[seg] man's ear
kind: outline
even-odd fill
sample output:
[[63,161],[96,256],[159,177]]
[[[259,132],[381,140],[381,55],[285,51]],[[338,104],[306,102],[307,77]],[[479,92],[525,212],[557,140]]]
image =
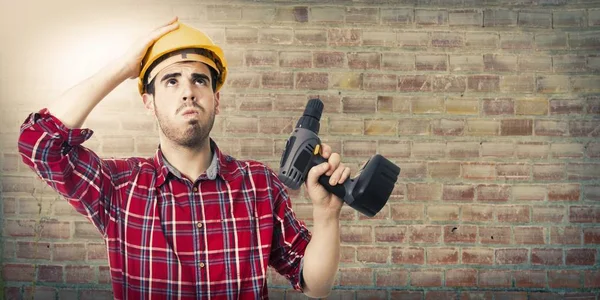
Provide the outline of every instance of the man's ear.
[[215,94],[215,114],[219,114],[220,110],[219,111],[220,97],[220,91],[217,91]]
[[155,115],[154,105],[153,104],[154,100],[154,96],[150,94],[146,93],[144,93],[143,95],[142,93],[142,98],[144,105],[148,112],[149,112],[153,115]]

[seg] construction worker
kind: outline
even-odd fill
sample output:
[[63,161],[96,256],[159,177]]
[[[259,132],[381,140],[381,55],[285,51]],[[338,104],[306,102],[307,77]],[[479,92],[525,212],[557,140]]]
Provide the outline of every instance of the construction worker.
[[[219,113],[220,91],[227,77],[227,63],[222,50],[204,33],[180,22],[175,18],[139,41],[122,57],[110,63],[94,75],[70,89],[56,102],[30,115],[22,126],[18,145],[23,161],[55,190],[67,199],[76,210],[87,217],[101,233],[106,243],[114,297],[118,299],[268,299],[267,270],[269,265],[289,280],[293,288],[311,297],[324,297],[330,293],[338,267],[340,246],[339,219],[343,201],[327,191],[316,181],[321,174],[331,175],[331,184],[342,183],[350,176],[350,171],[340,160],[340,156],[324,144],[323,155],[329,161],[311,168],[305,186],[313,205],[314,230],[310,233],[304,223],[296,218],[284,186],[267,166],[254,160],[238,160],[220,151],[210,134],[215,117]],[[136,78],[145,108],[152,113],[159,125],[159,146],[153,158],[134,157],[119,159],[104,159],[82,145],[93,134],[91,129],[81,128],[90,111],[118,85],[128,78]]]

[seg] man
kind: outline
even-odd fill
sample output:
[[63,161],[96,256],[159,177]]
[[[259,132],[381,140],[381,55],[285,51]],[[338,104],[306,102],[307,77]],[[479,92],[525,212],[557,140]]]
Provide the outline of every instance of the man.
[[[314,228],[312,234],[295,216],[285,188],[274,173],[264,165],[253,160],[241,161],[222,153],[209,135],[215,116],[219,113],[220,91],[227,73],[226,62],[221,50],[202,32],[180,23],[175,19],[152,31],[149,36],[134,45],[124,56],[109,64],[97,73],[69,90],[54,104],[30,115],[21,128],[19,148],[24,162],[94,224],[106,240],[114,297],[118,299],[267,299],[267,267],[271,266],[290,281],[293,287],[311,297],[324,297],[330,292],[339,263],[339,219],[342,201],[319,185],[317,179],[322,174],[331,175],[331,184],[342,183],[350,176],[349,169],[340,162],[340,156],[324,145],[323,155],[329,161],[311,168],[305,187],[313,204]],[[159,125],[159,146],[153,158],[102,159],[81,144],[92,135],[92,131],[81,127],[89,113],[106,95],[127,78],[137,78],[145,107],[153,114]]]

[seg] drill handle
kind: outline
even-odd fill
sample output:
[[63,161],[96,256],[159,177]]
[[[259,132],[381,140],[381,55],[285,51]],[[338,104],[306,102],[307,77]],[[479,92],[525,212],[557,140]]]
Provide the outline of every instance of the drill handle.
[[[330,176],[325,175],[321,175],[318,180],[319,183],[328,191],[334,194],[343,200],[345,198],[346,192],[345,184],[338,184],[334,186],[333,186],[329,184]],[[313,166],[316,165],[323,163],[328,161],[320,155],[314,155],[313,158]],[[347,181],[343,182],[347,184]]]

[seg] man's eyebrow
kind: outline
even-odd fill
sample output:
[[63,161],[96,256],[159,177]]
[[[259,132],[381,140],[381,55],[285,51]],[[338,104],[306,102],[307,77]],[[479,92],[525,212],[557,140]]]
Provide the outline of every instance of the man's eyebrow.
[[160,82],[162,82],[168,79],[177,77],[181,76],[181,73],[167,73],[169,74],[165,74],[161,79]]
[[210,84],[210,77],[205,74],[199,73],[194,73],[193,72],[192,77],[195,80],[201,78],[207,80]]

